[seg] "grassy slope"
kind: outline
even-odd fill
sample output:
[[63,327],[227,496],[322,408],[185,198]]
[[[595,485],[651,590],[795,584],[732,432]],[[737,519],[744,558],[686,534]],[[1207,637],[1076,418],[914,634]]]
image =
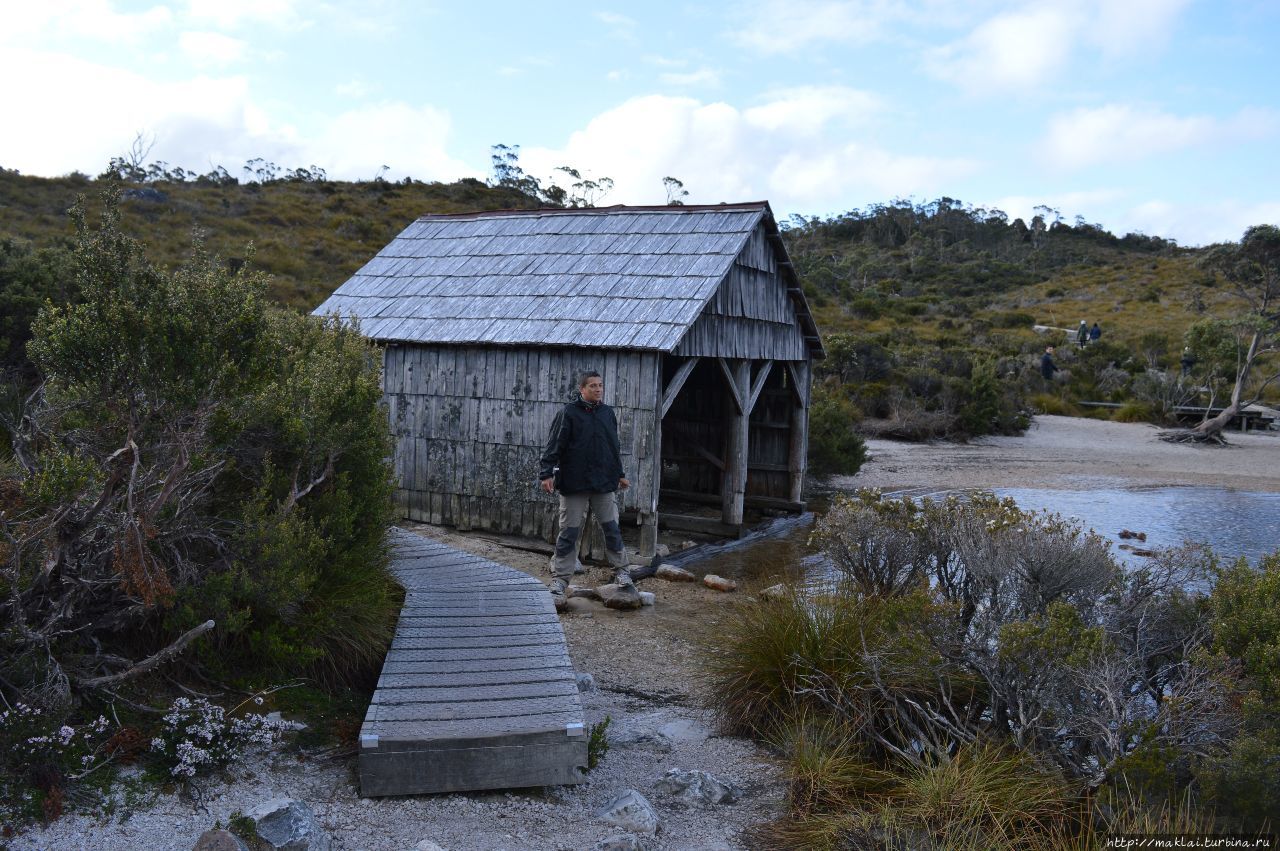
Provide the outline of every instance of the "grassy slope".
[[[124,229],[144,241],[153,260],[168,267],[179,264],[190,249],[193,228],[202,230],[209,251],[225,258],[243,258],[251,242],[254,250],[253,264],[273,276],[272,293],[280,302],[303,311],[314,307],[410,223],[423,214],[530,207],[528,197],[508,190],[493,189],[473,180],[453,184],[415,183],[409,185],[380,182],[271,183],[224,186],[161,182],[143,188],[161,193],[162,199],[126,198],[122,208]],[[80,193],[90,198],[92,211],[103,184],[78,176],[48,179],[22,176],[0,170],[0,235],[15,235],[43,247],[72,236],[73,230],[66,213]]]
[[[160,193],[160,199],[127,198],[123,206],[124,228],[145,242],[152,257],[164,265],[178,265],[190,248],[192,229],[202,230],[208,249],[222,258],[244,257],[251,242],[256,266],[274,276],[272,295],[282,303],[303,311],[314,307],[414,219],[424,214],[537,206],[528,196],[469,180],[451,184],[427,183],[346,182],[246,184],[225,186],[161,182],[139,188]],[[926,304],[912,315],[891,311],[871,320],[850,307],[850,290],[809,291],[823,332],[903,329],[922,342],[968,332],[974,320],[1000,328],[1006,340],[1028,346],[1044,342],[1023,323],[1011,325],[1000,317],[1011,312],[1027,314],[1037,323],[1074,329],[1081,318],[1100,322],[1109,341],[1135,346],[1144,333],[1155,331],[1168,335],[1171,356],[1178,350],[1184,330],[1203,313],[1225,315],[1239,304],[1226,285],[1196,267],[1197,252],[1178,249],[1155,254],[1068,236],[1048,245],[1056,271],[1037,271],[1035,257],[998,247],[998,262],[1016,270],[1005,277],[1036,282],[958,296],[948,282],[948,270],[975,259],[948,248],[945,255],[924,259],[934,267],[928,284],[901,293]],[[16,235],[43,247],[71,237],[72,229],[66,213],[79,193],[90,197],[92,210],[103,184],[85,177],[35,178],[0,169],[0,235]],[[854,257],[902,270],[911,264],[909,248],[882,251],[842,240],[837,232],[819,231],[808,235],[788,234],[793,254],[818,253],[841,264]],[[867,286],[865,271],[854,283]]]

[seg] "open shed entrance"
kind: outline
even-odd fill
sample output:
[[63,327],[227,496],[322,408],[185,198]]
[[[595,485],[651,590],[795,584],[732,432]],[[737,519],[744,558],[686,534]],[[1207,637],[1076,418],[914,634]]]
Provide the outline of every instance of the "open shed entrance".
[[804,505],[799,501],[804,469],[807,376],[789,362],[741,359],[667,357],[663,366],[664,392],[660,440],[661,447],[658,520],[660,526],[734,537],[740,535],[746,519],[756,519],[760,510],[803,511]]

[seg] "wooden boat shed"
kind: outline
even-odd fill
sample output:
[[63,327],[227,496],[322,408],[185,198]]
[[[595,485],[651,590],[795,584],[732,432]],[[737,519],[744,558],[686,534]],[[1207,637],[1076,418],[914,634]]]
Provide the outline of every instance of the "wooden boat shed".
[[[641,526],[640,553],[649,556],[656,545],[658,525],[733,534],[742,529],[745,505],[802,511],[812,359],[824,356],[819,334],[767,202],[727,205],[561,209],[424,216],[409,226],[314,311],[358,318],[363,334],[384,345],[384,388],[396,444],[397,497],[407,517],[427,522],[553,539],[556,504],[537,487],[538,461],[554,416],[575,390],[580,371],[596,368],[605,381],[605,400],[618,414],[624,468],[633,486],[624,494],[623,515]],[[659,507],[673,501],[719,505],[719,519],[676,514]]]

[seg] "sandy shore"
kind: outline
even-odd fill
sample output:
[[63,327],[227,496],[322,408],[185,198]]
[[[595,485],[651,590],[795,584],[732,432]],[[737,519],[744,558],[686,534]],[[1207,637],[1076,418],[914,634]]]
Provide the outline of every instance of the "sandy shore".
[[1211,485],[1258,492],[1280,492],[1280,432],[1228,433],[1229,447],[1212,447],[1172,444],[1157,439],[1160,430],[1152,426],[1057,416],[1039,416],[1023,436],[981,438],[966,444],[938,443],[906,443],[874,439],[868,441],[869,459],[857,476],[833,478],[831,485],[839,490],[873,486],[884,490],[1019,487],[1081,489],[1104,486]]

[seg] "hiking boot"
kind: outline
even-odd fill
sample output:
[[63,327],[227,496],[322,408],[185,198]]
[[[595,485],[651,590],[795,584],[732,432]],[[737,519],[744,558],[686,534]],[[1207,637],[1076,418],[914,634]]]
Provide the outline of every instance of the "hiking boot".
[[626,567],[615,570],[613,577],[613,583],[622,587],[634,587],[634,583],[629,571]]
[[552,579],[549,589],[553,599],[560,601],[564,601],[566,591],[568,584],[565,580],[557,577]]

